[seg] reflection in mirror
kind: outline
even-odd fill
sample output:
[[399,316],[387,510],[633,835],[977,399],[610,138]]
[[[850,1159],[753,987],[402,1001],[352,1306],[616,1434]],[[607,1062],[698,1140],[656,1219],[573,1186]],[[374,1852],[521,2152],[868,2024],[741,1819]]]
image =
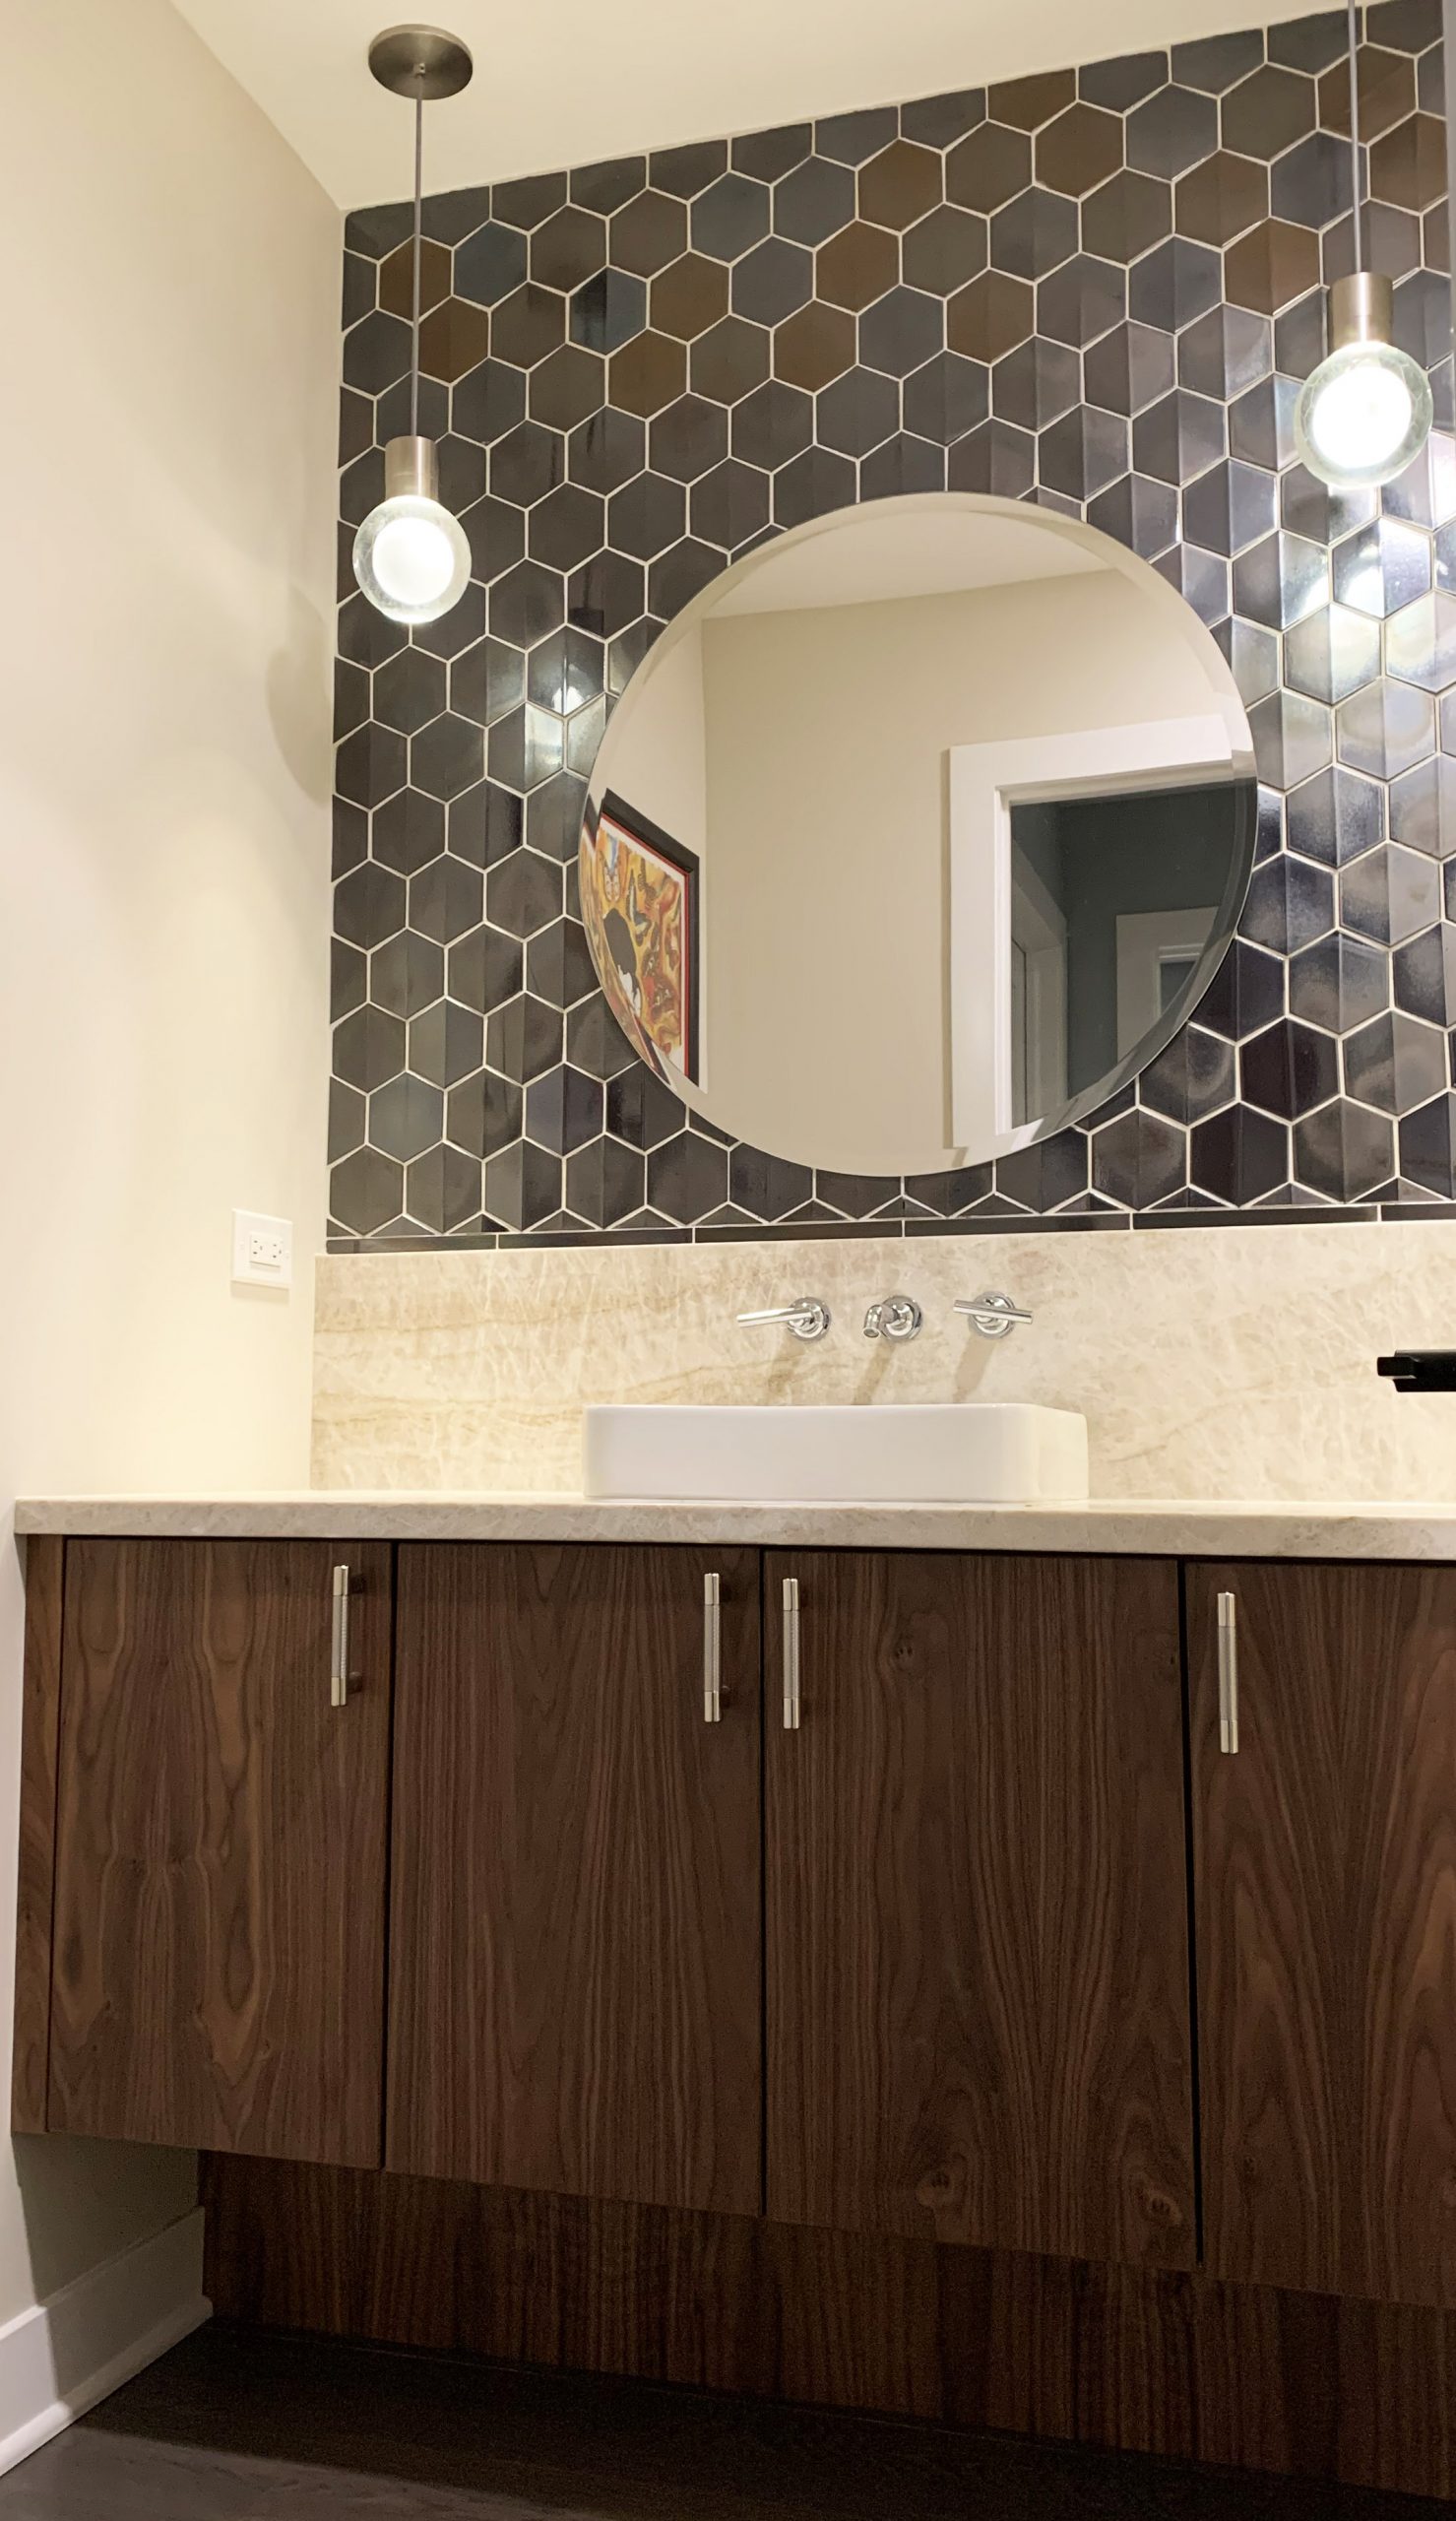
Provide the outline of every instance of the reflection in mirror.
[[867,504],[798,528],[726,572],[662,636],[619,702],[594,768],[581,858],[583,916],[603,990],[633,1049],[717,1128],[772,1153],[836,1170],[874,1175],[934,1172],[1010,1150],[1088,1113],[1168,1040],[1201,993],[1237,920],[1252,857],[1254,803],[1250,734],[1223,654],[1175,591],[1143,562],[1085,525],[1020,502],[941,493]]

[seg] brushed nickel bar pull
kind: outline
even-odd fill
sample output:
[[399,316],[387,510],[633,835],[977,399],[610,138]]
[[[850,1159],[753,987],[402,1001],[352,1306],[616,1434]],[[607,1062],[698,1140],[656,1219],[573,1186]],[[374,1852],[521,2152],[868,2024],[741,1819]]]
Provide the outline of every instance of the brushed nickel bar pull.
[[783,1581],[783,1644],[784,1689],[783,1721],[785,1729],[797,1730],[800,1723],[800,1608],[798,1580],[791,1577]]
[[721,1721],[722,1711],[721,1658],[721,1578],[717,1572],[706,1572],[704,1578],[704,1653],[703,1658],[704,1721],[711,1724]]
[[349,1673],[349,1600],[350,1571],[348,1565],[336,1565],[333,1574],[331,1677],[331,1707],[341,1709],[347,1705]]
[[1217,1598],[1220,1741],[1221,1754],[1233,1755],[1238,1752],[1238,1710],[1236,1601],[1233,1592],[1221,1592]]

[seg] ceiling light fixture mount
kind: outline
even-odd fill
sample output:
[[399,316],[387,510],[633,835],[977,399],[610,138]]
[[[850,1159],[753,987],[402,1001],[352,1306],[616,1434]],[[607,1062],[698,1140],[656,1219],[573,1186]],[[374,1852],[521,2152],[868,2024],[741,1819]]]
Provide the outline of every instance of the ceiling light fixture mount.
[[1420,363],[1394,343],[1393,291],[1390,279],[1362,268],[1361,242],[1358,4],[1348,0],[1348,28],[1354,272],[1331,284],[1328,293],[1328,354],[1302,385],[1296,406],[1294,435],[1305,468],[1336,488],[1374,487],[1396,477],[1425,445],[1434,413],[1428,380]]
[[423,105],[459,94],[473,77],[472,55],[460,39],[437,28],[409,25],[388,29],[375,37],[368,52],[369,70],[382,87],[415,103],[410,433],[390,440],[385,447],[385,497],[360,524],[353,546],[353,571],[364,596],[389,618],[409,625],[427,623],[450,610],[462,595],[470,574],[470,548],[460,522],[439,500],[437,448],[418,432]]

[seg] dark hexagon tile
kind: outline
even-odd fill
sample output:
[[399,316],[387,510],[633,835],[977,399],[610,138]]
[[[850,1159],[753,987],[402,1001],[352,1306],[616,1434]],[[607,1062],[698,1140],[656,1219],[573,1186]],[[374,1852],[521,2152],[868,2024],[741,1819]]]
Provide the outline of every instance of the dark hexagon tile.
[[562,1168],[559,1156],[523,1138],[485,1161],[483,1181],[483,1206],[486,1219],[513,1232],[528,1232],[560,1210]]
[[331,873],[336,880],[361,863],[368,854],[369,817],[362,809],[336,796],[332,801],[331,817]]
[[348,526],[357,527],[384,496],[384,459],[381,449],[371,448],[344,469],[340,479],[339,513]]
[[1225,284],[1229,297],[1234,304],[1272,317],[1302,298],[1319,285],[1321,274],[1318,244],[1310,232],[1290,223],[1272,219],[1261,222],[1230,247],[1225,258]]
[[1184,532],[1193,543],[1226,554],[1236,554],[1268,534],[1275,525],[1275,478],[1270,474],[1234,460],[1215,466],[1188,485],[1183,500]]
[[1369,148],[1368,176],[1371,198],[1417,214],[1431,208],[1446,195],[1445,128],[1442,120],[1434,114],[1417,112],[1375,140]]
[[1089,1140],[1081,1131],[1068,1130],[1040,1140],[996,1161],[995,1186],[998,1195],[1035,1213],[1047,1213],[1086,1193],[1089,1185]]
[[814,276],[813,256],[806,249],[777,237],[768,237],[739,261],[730,275],[733,313],[771,327],[805,305],[813,295]]
[[354,591],[341,606],[338,620],[339,654],[364,669],[376,667],[405,646],[409,637],[408,628],[387,619],[360,592]]
[[608,368],[609,400],[615,405],[646,419],[672,401],[684,390],[688,355],[682,342],[650,330],[640,334],[611,356]]
[[1234,1206],[1249,1206],[1267,1197],[1289,1180],[1290,1140],[1288,1126],[1245,1105],[1234,1105],[1192,1128],[1189,1143],[1189,1175],[1192,1186]]
[[943,165],[940,152],[899,137],[861,166],[858,178],[858,210],[860,218],[888,229],[902,230],[912,226],[942,199]]
[[502,717],[489,729],[488,757],[490,779],[524,795],[561,770],[563,745],[561,722],[553,715],[527,705]]
[[1029,338],[1035,330],[1035,291],[1030,284],[1000,272],[986,271],[952,296],[945,313],[949,348],[983,362],[992,362]]
[[1291,792],[1287,805],[1287,824],[1290,848],[1330,867],[1342,867],[1378,845],[1384,837],[1384,788],[1339,765],[1327,770]]
[[406,1050],[405,1022],[376,1003],[359,1007],[334,1028],[334,1068],[346,1081],[363,1093],[371,1091],[403,1068]]
[[490,320],[490,345],[494,356],[520,368],[530,369],[561,344],[565,335],[565,304],[561,296],[530,280],[499,304]]
[[1347,46],[1347,22],[1344,10],[1327,9],[1316,15],[1299,17],[1268,29],[1267,49],[1271,61],[1315,75],[1345,57]]
[[341,658],[337,661],[335,674],[333,731],[336,743],[367,721],[370,711],[370,678],[363,670]]
[[1289,629],[1330,602],[1329,557],[1320,547],[1279,530],[1241,553],[1234,563],[1234,610],[1271,627]]
[[1390,1121],[1357,1104],[1340,1099],[1297,1122],[1293,1131],[1294,1168],[1297,1182],[1343,1205],[1365,1197],[1394,1172],[1394,1132]]
[[726,411],[718,404],[688,394],[653,419],[649,436],[650,462],[654,472],[679,482],[690,482],[722,460],[728,452],[728,420]]
[[1278,160],[1271,171],[1271,211],[1277,219],[1294,222],[1311,230],[1322,229],[1349,213],[1352,195],[1349,141],[1327,131],[1314,131]]
[[343,359],[343,383],[368,395],[376,395],[409,372],[411,361],[411,326],[378,309],[353,326],[345,337]]
[[563,617],[562,588],[557,570],[527,560],[498,580],[490,591],[490,633],[524,649],[560,627]]
[[987,112],[1018,129],[1033,133],[1064,109],[1077,94],[1076,71],[1059,69],[993,84],[987,91]]
[[896,239],[887,232],[857,221],[841,230],[819,249],[815,259],[816,289],[820,297],[855,311],[862,310],[894,286],[899,272],[899,248]]
[[452,427],[457,434],[486,446],[514,427],[525,416],[528,381],[522,372],[497,359],[485,359],[455,385],[450,398]]
[[891,378],[856,366],[818,394],[815,426],[820,443],[852,456],[861,456],[895,432],[900,409],[900,390]]
[[773,357],[775,373],[790,383],[812,392],[836,379],[855,363],[856,320],[845,310],[814,301],[778,326],[774,337]]
[[690,342],[723,318],[728,311],[728,276],[723,265],[700,254],[688,253],[662,271],[652,283],[650,302],[652,326],[658,331]]
[[960,440],[948,451],[947,484],[950,488],[1011,498],[1026,497],[1034,487],[1036,465],[1036,438],[1031,432],[994,418]]
[[546,1003],[564,1009],[591,996],[596,987],[596,974],[584,929],[576,919],[561,918],[532,938],[528,946],[526,962],[528,991]]
[[731,451],[739,460],[771,472],[785,464],[809,445],[813,432],[813,403],[807,395],[776,378],[764,384],[736,406],[731,417]]
[[947,297],[983,270],[988,258],[988,226],[984,217],[943,202],[908,231],[902,244],[902,271],[906,284]]
[[996,416],[1026,429],[1041,430],[1075,407],[1081,396],[1081,364],[1075,350],[1038,337],[996,363],[991,372],[991,404]]
[[864,500],[943,489],[946,485],[946,456],[943,444],[910,433],[895,433],[862,460],[859,472],[859,497]]
[[1241,1098],[1254,1108],[1289,1121],[1312,1110],[1339,1091],[1339,1059],[1334,1040],[1295,1020],[1281,1019],[1241,1045],[1239,1057]]
[[1380,668],[1380,627],[1366,616],[1337,605],[1321,609],[1288,631],[1285,642],[1285,673],[1294,688],[1326,703],[1342,702],[1378,676]]
[[1256,765],[1260,779],[1284,790],[1310,778],[1330,762],[1332,749],[1331,710],[1319,703],[1291,690],[1281,690],[1255,705],[1248,715],[1254,742]]
[[[1366,42],[1361,45],[1358,57],[1359,117],[1362,142],[1368,145],[1413,113],[1416,100],[1414,66],[1410,59],[1393,50]],[[1350,135],[1350,87],[1348,58],[1342,49],[1342,56],[1318,81],[1318,106],[1321,125],[1345,138]]]
[[1109,535],[1145,559],[1155,559],[1176,541],[1178,494],[1172,486],[1132,472],[1089,502],[1087,521]]
[[630,1145],[648,1152],[666,1141],[683,1129],[684,1107],[664,1083],[635,1060],[631,1067],[609,1080],[606,1099],[606,1124],[609,1133]]
[[526,420],[492,445],[489,456],[491,491],[497,498],[524,508],[544,497],[566,475],[566,445],[562,433],[536,420]]
[[986,121],[947,154],[944,185],[950,202],[987,215],[1021,194],[1032,178],[1032,145],[1026,135],[994,121]]
[[1378,502],[1385,513],[1429,528],[1439,527],[1456,517],[1456,441],[1443,432],[1433,430],[1424,449],[1403,472],[1381,488]]
[[369,1143],[402,1162],[416,1156],[442,1136],[445,1104],[440,1089],[422,1078],[407,1073],[393,1078],[369,1097]]
[[1390,959],[1382,948],[1338,930],[1293,956],[1289,971],[1289,1002],[1291,1015],[1335,1036],[1346,1034],[1388,1006],[1390,995]]
[[1174,382],[1175,347],[1172,335],[1140,323],[1122,323],[1088,348],[1084,357],[1084,384],[1087,401],[1131,418],[1171,391]]
[[1175,223],[1179,233],[1212,247],[1225,246],[1269,215],[1269,180],[1267,167],[1221,150],[1178,178],[1174,194]]
[[613,266],[647,280],[676,259],[686,248],[688,236],[688,214],[682,202],[655,190],[644,190],[627,203],[611,219],[609,232],[609,259]]
[[481,1172],[479,1164],[452,1145],[443,1142],[426,1150],[407,1167],[405,1199],[408,1215],[429,1233],[443,1235],[478,1225],[481,1207]]
[[855,206],[855,177],[851,167],[811,155],[775,185],[772,213],[773,231],[809,248],[820,244],[854,219]]
[[1409,1112],[1443,1092],[1448,1084],[1446,1043],[1443,1033],[1406,1012],[1384,1012],[1344,1040],[1342,1051],[1346,1093],[1355,1101],[1397,1116]]
[[769,233],[773,199],[768,186],[736,171],[725,174],[693,202],[691,213],[691,233],[694,250],[724,262],[732,262]]
[[522,1086],[556,1063],[561,1056],[562,1020],[559,1011],[523,993],[486,1009],[486,1064],[499,1074]]
[[944,151],[985,118],[986,101],[984,89],[970,89],[913,100],[901,106],[900,123],[904,136]]
[[1235,1070],[1234,1051],[1226,1041],[1195,1025],[1186,1025],[1138,1075],[1138,1093],[1141,1106],[1172,1121],[1193,1124],[1235,1100]]
[[855,497],[855,473],[852,461],[825,448],[812,445],[776,473],[773,488],[775,522],[789,529],[810,518],[853,503]]
[[906,428],[917,436],[948,445],[984,420],[989,409],[989,378],[986,366],[950,352],[941,353],[904,381],[903,406]]
[[651,1151],[646,1162],[649,1205],[681,1223],[696,1222],[724,1203],[727,1196],[728,1157],[726,1149],[697,1134],[685,1131]]
[[1239,924],[1239,934],[1270,950],[1288,956],[1312,943],[1334,927],[1334,890],[1332,873],[1304,859],[1281,852],[1254,870]]
[[652,564],[648,577],[648,602],[652,613],[666,620],[686,606],[720,573],[724,563],[720,550],[684,538]]
[[894,106],[863,109],[821,119],[815,124],[814,145],[820,154],[853,166],[860,166],[894,138],[898,125],[898,113]]
[[370,1002],[398,1018],[411,1018],[440,999],[444,988],[444,953],[438,941],[405,929],[373,949],[369,959],[368,983]]
[[599,1137],[568,1156],[565,1168],[565,1196],[569,1210],[593,1226],[609,1231],[637,1213],[645,1203],[645,1166],[643,1156],[612,1138]]
[[1134,55],[1122,55],[1081,67],[1078,73],[1078,92],[1086,99],[1119,113],[1126,112],[1167,82],[1168,58],[1166,51],[1152,50]]
[[[1456,929],[1444,921],[1398,946],[1388,960],[1396,1008],[1447,1029],[1456,1023]],[[1441,1044],[1442,1069],[1446,1067],[1445,1045]],[[1444,1072],[1439,1082],[1443,1089],[1448,1081]]]
[[1333,588],[1339,601],[1375,617],[1384,617],[1427,591],[1430,584],[1431,549],[1428,536],[1396,518],[1382,517],[1378,522],[1337,545],[1332,553]]
[[440,853],[445,844],[445,816],[440,801],[404,788],[377,809],[372,818],[372,853],[377,862],[405,876]]
[[568,442],[568,478],[602,495],[618,489],[645,466],[646,457],[646,426],[640,417],[608,409],[595,413],[573,431]]
[[601,408],[605,400],[606,376],[603,357],[573,344],[564,345],[553,353],[535,370],[530,379],[530,408],[534,418],[560,431],[570,430]]
[[1128,423],[1120,417],[1083,405],[1045,429],[1039,448],[1039,476],[1044,486],[1060,491],[1084,503],[1128,470]]
[[575,1004],[568,1012],[565,1039],[566,1059],[573,1067],[605,1082],[631,1069],[637,1057],[621,1031],[604,998],[599,993]]
[[1221,112],[1221,137],[1225,148],[1255,159],[1272,160],[1314,131],[1318,104],[1312,79],[1283,66],[1264,64],[1225,93]]
[[1456,762],[1445,752],[1423,761],[1393,781],[1388,792],[1390,835],[1393,840],[1442,861],[1456,852]]
[[1263,59],[1264,37],[1257,32],[1241,32],[1174,44],[1171,53],[1172,78],[1211,95],[1220,96],[1243,78]]
[[600,639],[613,639],[628,628],[646,610],[643,566],[625,554],[605,550],[598,554],[568,580],[566,618],[575,626]]
[[1279,638],[1273,631],[1235,616],[1218,627],[1215,636],[1230,663],[1240,697],[1247,709],[1279,687]]
[[601,496],[571,483],[562,483],[531,511],[528,530],[531,557],[561,573],[572,569],[603,544],[605,505]]
[[690,356],[690,381],[692,390],[728,406],[740,400],[768,377],[770,361],[770,335],[762,328],[730,315],[692,345]]
[[527,805],[527,834],[532,850],[574,868],[580,843],[586,805],[586,777],[565,771],[534,791]]
[[1456,1188],[1456,1096],[1446,1093],[1401,1120],[1398,1131],[1401,1177],[1438,1200],[1450,1200]]
[[1283,1012],[1285,993],[1285,967],[1280,959],[1239,938],[1231,945],[1196,1009],[1198,1023],[1230,1040],[1239,1042],[1259,1033]]
[[567,199],[568,183],[565,173],[553,172],[527,176],[496,183],[492,188],[491,204],[494,216],[512,226],[527,230],[535,228]]
[[377,807],[406,784],[406,744],[403,736],[372,721],[351,734],[339,745],[336,756],[335,782],[340,796],[359,807]]
[[451,802],[448,810],[448,847],[452,853],[480,868],[496,864],[521,844],[523,824],[522,798],[502,788],[484,783]]
[[694,485],[691,496],[691,530],[694,538],[731,552],[761,534],[770,522],[771,494],[769,476],[730,458],[720,464]]
[[685,513],[685,493],[680,483],[645,472],[614,494],[607,505],[608,535],[612,548],[643,560],[651,559],[682,535]]
[[1167,84],[1130,110],[1126,122],[1126,156],[1129,168],[1166,180],[1176,178],[1213,154],[1218,140],[1218,108],[1210,97],[1180,86]]
[[1219,253],[1184,236],[1174,234],[1137,261],[1129,276],[1129,312],[1135,319],[1168,331],[1179,331],[1222,301],[1222,265]]
[[1082,203],[1082,242],[1088,252],[1115,262],[1134,263],[1170,234],[1172,223],[1171,186],[1140,172],[1125,170],[1111,177]]
[[1035,170],[1038,183],[1077,198],[1087,195],[1123,164],[1123,123],[1120,116],[1095,106],[1084,99],[1073,103],[1040,130],[1035,143]]
[[727,170],[729,147],[726,141],[709,140],[655,151],[650,159],[649,179],[655,187],[683,199],[689,199],[703,191]]
[[1076,204],[1041,187],[1031,187],[990,218],[990,256],[996,268],[1033,281],[1045,277],[1076,251],[1080,232]]
[[1377,943],[1399,944],[1436,922],[1441,909],[1441,877],[1439,866],[1424,856],[1400,846],[1386,845],[1367,852],[1343,871],[1340,883],[1340,919],[1343,927]]
[[942,347],[944,336],[944,306],[939,298],[902,286],[889,291],[860,316],[858,328],[858,356],[865,366],[902,377],[924,362]]
[[596,275],[571,294],[568,312],[568,330],[572,343],[606,356],[628,342],[646,324],[647,285],[643,278],[625,271],[610,269]]
[[1133,460],[1138,470],[1174,484],[1187,483],[1223,459],[1226,452],[1226,414],[1221,404],[1179,389],[1145,409],[1133,421]]
[[376,1234],[402,1212],[404,1194],[403,1166],[374,1149],[361,1149],[333,1168],[330,1187],[331,1211],[345,1231],[363,1236]]
[[482,925],[451,946],[448,957],[448,986],[451,999],[482,1016],[521,991],[525,956],[519,939],[499,929]]
[[1272,328],[1268,320],[1244,308],[1226,304],[1212,309],[1186,327],[1177,342],[1178,382],[1194,392],[1232,402],[1271,373],[1273,362]]
[[1187,1176],[1188,1136],[1186,1131],[1151,1113],[1137,1109],[1096,1131],[1092,1136],[1091,1183],[1095,1193],[1135,1210],[1150,1207],[1184,1187]]
[[572,171],[569,181],[570,198],[584,207],[607,216],[617,210],[644,188],[647,181],[646,160],[639,156],[600,162]]
[[409,888],[409,921],[412,931],[442,945],[458,939],[478,924],[482,916],[482,877],[479,871],[459,858],[444,855],[411,877]]
[[1393,779],[1436,748],[1434,705],[1425,691],[1385,679],[1367,686],[1343,703],[1337,714],[1337,746],[1340,759],[1354,768],[1384,779]]
[[1122,321],[1126,304],[1125,275],[1120,266],[1083,254],[1074,257],[1037,287],[1037,319],[1039,332],[1080,348],[1098,339]]
[[1324,290],[1316,289],[1280,312],[1275,321],[1275,365],[1282,374],[1301,379],[1307,376],[1326,355],[1326,299]]
[[366,1110],[365,1098],[338,1077],[333,1077],[330,1084],[327,1155],[331,1166],[364,1144]]

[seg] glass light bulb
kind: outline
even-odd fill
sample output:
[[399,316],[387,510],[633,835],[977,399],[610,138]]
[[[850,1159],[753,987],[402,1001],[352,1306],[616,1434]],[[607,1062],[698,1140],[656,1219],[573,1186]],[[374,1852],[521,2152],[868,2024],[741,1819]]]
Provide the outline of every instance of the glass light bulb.
[[438,618],[460,599],[470,575],[470,547],[458,519],[438,501],[410,492],[385,499],[368,514],[358,529],[353,548],[353,568],[359,586],[371,603],[390,618],[411,625]]
[[1359,340],[1336,351],[1317,367],[1302,386],[1295,410],[1296,444],[1305,466],[1321,480],[1335,487],[1375,486],[1396,477],[1421,449],[1431,427],[1432,402],[1427,378],[1416,360],[1389,344]]

